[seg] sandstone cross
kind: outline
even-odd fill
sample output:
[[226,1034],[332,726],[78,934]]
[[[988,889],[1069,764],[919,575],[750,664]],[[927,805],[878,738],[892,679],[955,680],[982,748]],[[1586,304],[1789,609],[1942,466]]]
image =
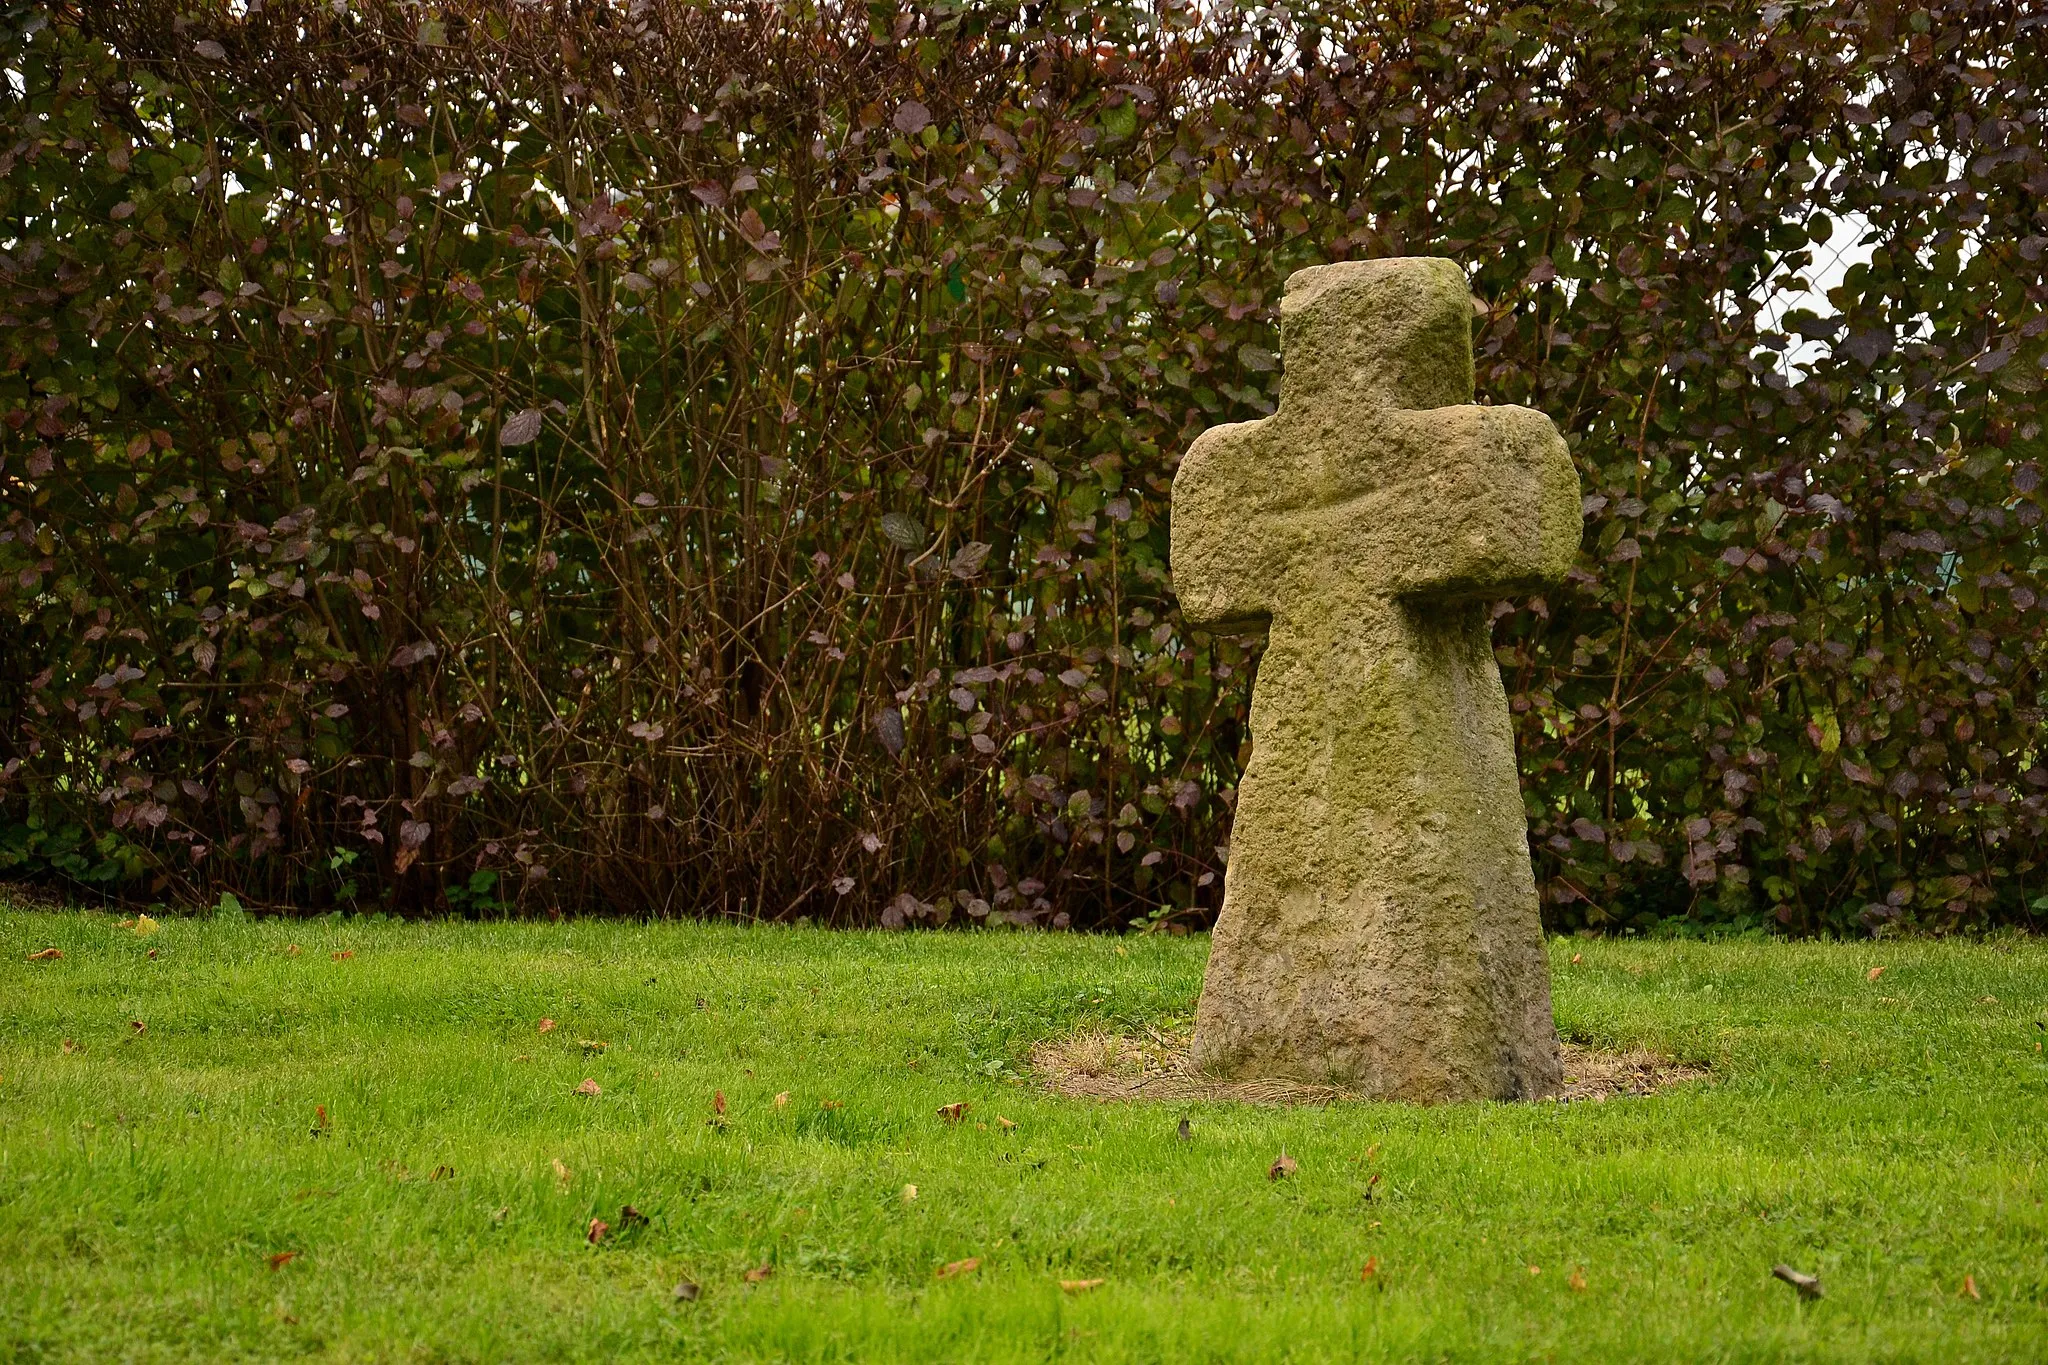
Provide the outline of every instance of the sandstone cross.
[[1377,1097],[1427,1102],[1541,1097],[1559,1084],[1560,1062],[1508,709],[1492,651],[1488,603],[1560,580],[1573,561],[1582,527],[1578,481],[1565,444],[1547,417],[1525,407],[1472,405],[1471,298],[1461,269],[1446,259],[1412,258],[1326,265],[1294,274],[1281,305],[1284,372],[1279,410],[1264,420],[1209,429],[1189,449],[1173,483],[1171,559],[1185,619],[1208,627],[1269,630],[1251,704],[1252,756],[1240,784],[1224,900],[1197,1016],[1192,1063],[1210,1075],[1285,1076],[1345,1083]]

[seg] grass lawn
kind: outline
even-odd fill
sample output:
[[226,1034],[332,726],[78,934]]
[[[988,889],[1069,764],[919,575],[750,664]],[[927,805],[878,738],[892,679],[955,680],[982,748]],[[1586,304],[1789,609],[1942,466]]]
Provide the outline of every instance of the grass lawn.
[[[1605,1104],[1302,1108],[1090,1102],[1045,1094],[1027,1075],[1032,1044],[1087,1028],[1184,1030],[1198,992],[1207,940],[1004,934],[853,934],[734,927],[170,921],[143,938],[104,915],[0,911],[0,1360],[204,1359],[1303,1360],[1374,1358],[2048,1359],[2048,1032],[2048,947],[2035,942],[1850,944],[1554,942],[1557,1015],[1567,1037],[1711,1064],[1717,1080]],[[1806,1305],[1768,1272],[1780,1260],[1822,1276],[1826,1298]],[[1277,1183],[1266,1174],[1283,1147],[1299,1170]]]

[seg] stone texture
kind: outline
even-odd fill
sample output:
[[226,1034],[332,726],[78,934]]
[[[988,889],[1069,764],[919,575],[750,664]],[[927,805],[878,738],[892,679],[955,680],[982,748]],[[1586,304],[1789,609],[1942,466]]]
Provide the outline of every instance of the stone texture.
[[1225,893],[1192,1041],[1192,1065],[1207,1075],[1241,1079],[1283,1077],[1341,1085],[1381,1098],[1426,1102],[1540,1097],[1557,1089],[1562,1074],[1508,711],[1491,644],[1489,602],[1557,582],[1573,563],[1582,529],[1578,481],[1565,444],[1547,416],[1524,407],[1472,405],[1471,296],[1461,269],[1447,259],[1409,258],[1320,266],[1293,275],[1281,306],[1284,371],[1280,407],[1269,419],[1207,430],[1186,454],[1173,485],[1172,556],[1175,586],[1190,623],[1269,631],[1251,703],[1252,757],[1241,781]]

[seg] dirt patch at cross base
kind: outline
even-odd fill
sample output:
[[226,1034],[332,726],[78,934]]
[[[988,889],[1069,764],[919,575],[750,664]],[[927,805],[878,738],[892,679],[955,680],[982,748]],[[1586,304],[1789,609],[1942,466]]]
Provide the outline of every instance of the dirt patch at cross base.
[[[1094,1033],[1041,1043],[1031,1053],[1032,1072],[1048,1089],[1065,1096],[1103,1100],[1223,1101],[1275,1105],[1324,1105],[1345,1101],[1364,1102],[1365,1096],[1340,1086],[1292,1080],[1215,1080],[1192,1074],[1185,1067],[1189,1038],[1152,1032],[1142,1037]],[[1568,1043],[1562,1046],[1565,1083],[1552,1102],[1572,1103],[1647,1096],[1680,1084],[1711,1079],[1712,1073],[1704,1066],[1674,1061],[1643,1049],[1609,1051]]]

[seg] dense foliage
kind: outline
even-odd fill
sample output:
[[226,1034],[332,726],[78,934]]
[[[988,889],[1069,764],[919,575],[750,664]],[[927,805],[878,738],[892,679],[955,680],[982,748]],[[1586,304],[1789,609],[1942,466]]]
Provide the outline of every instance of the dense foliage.
[[1196,922],[1217,904],[1256,643],[1183,631],[1167,576],[1167,493],[1177,457],[1199,429],[1272,410],[1281,284],[1300,265],[1379,254],[1449,254],[1472,271],[1482,397],[1539,405],[1571,433],[1588,497],[1583,561],[1562,591],[1497,612],[1547,913],[1555,925],[1780,923],[1801,930],[2028,921],[2046,874],[2040,405],[2048,297],[2047,26],[2032,5],[1994,0],[1747,7],[1589,1],[1290,6],[638,3],[553,5],[102,0],[9,11],[11,94],[0,133],[0,870],[174,902],[501,912],[723,913],[839,921]]

